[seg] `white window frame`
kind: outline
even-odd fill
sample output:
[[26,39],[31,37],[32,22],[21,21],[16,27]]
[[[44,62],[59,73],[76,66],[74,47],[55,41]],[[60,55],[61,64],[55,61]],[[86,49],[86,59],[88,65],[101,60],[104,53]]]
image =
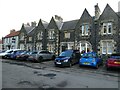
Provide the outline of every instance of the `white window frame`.
[[[109,23],[103,23],[103,34],[112,34],[112,30],[113,30],[112,26],[112,22],[107,22]],[[104,28],[106,25],[106,33],[104,33]],[[109,32],[109,26],[111,26],[111,32]]]
[[[112,40],[110,41],[102,41],[102,45],[101,43],[102,47],[102,54],[112,54],[113,52],[113,44]],[[104,45],[103,46],[103,44],[104,44]]]
[[43,31],[40,31],[37,35],[38,40],[42,40],[43,36]]
[[29,41],[32,41],[32,37],[29,37]]
[[89,25],[87,24],[83,24],[85,25],[82,25],[81,29],[82,27],[82,36],[88,36],[89,30]]
[[65,37],[66,38],[70,38],[70,32],[66,32],[64,33]]
[[49,39],[55,39],[55,34],[54,36],[55,32],[54,30],[50,30],[48,33],[49,37]]
[[[112,23],[108,23],[108,34],[112,34]],[[111,33],[109,33],[109,24],[111,27]]]

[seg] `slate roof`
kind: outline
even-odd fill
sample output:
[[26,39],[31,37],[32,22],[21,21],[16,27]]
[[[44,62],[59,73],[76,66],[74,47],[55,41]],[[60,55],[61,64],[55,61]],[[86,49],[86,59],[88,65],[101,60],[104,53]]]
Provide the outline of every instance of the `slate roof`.
[[116,13],[119,17],[120,19],[120,12],[116,12]]
[[46,29],[49,23],[45,21],[42,20],[42,23],[45,28]]
[[86,8],[85,8],[83,12],[81,17],[79,18],[82,19],[87,19],[88,17],[92,17],[91,16]]
[[36,28],[35,27],[25,24],[24,23],[24,27],[27,33],[32,32],[30,31],[34,29],[32,28]]
[[21,31],[16,31],[14,32],[13,32],[5,36],[4,38],[9,38],[14,36],[18,36],[20,32]]
[[78,19],[76,20],[68,21],[64,22],[62,27],[61,30],[71,30],[75,29],[76,26],[79,20]]
[[[112,18],[114,14],[115,15],[119,16],[119,14],[118,14],[111,8],[109,4],[107,4],[102,13],[100,16],[100,20],[103,16],[104,18],[102,19],[107,18],[107,19],[111,16]],[[109,17],[108,18],[108,16],[109,16]]]
[[34,35],[35,29],[35,27],[33,27],[33,29],[32,27],[30,31],[29,29],[28,36],[30,36]]

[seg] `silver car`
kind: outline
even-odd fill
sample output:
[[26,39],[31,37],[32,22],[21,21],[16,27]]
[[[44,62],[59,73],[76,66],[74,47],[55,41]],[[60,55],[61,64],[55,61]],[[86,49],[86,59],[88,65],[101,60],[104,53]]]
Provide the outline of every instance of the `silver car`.
[[48,51],[44,50],[40,51],[33,51],[27,59],[29,61],[34,61],[41,62],[47,60],[54,60],[55,58],[55,54],[52,53]]

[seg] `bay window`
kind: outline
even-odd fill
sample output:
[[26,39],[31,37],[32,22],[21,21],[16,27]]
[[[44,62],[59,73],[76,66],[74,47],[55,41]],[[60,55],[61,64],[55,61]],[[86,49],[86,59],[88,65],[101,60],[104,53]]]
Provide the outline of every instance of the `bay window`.
[[113,50],[113,45],[112,41],[102,41],[102,54],[112,54]]

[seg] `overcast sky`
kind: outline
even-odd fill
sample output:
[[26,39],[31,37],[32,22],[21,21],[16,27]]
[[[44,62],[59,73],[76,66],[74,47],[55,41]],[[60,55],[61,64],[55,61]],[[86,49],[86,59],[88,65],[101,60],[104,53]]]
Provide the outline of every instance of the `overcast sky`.
[[73,20],[75,19],[79,19],[85,8],[87,9],[91,16],[94,16],[94,5],[98,4],[101,10],[101,14],[102,13],[107,3],[108,3],[115,12],[118,12],[118,3],[120,0],[0,0],[0,38],[5,36],[5,35],[9,34],[9,33],[11,29],[20,30],[22,23],[25,23],[35,21],[38,23],[38,22],[40,19],[40,18],[48,22],[50,22],[51,17],[55,15],[61,16],[63,19],[63,21]]

